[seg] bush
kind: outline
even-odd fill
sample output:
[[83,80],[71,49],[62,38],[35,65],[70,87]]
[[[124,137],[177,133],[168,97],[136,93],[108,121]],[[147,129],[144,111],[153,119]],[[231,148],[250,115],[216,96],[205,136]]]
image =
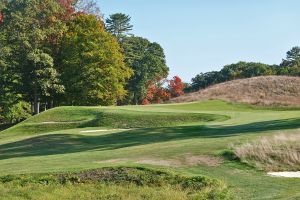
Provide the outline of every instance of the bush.
[[31,111],[30,104],[26,102],[22,101],[19,102],[14,104],[3,109],[2,113],[4,123],[17,123],[26,119],[30,117],[31,115]]

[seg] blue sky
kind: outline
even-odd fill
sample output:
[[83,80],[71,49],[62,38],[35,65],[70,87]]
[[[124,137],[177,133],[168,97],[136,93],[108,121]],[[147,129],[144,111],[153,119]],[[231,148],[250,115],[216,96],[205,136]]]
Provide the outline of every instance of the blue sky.
[[99,6],[105,17],[117,12],[125,13],[131,16],[134,27],[133,34],[147,38],[152,41],[160,43],[165,50],[168,65],[170,68],[170,76],[179,75],[184,81],[188,81],[198,73],[221,69],[224,65],[240,61],[252,61],[261,62],[269,64],[276,64],[280,63],[285,54],[291,47],[300,45],[300,0],[97,0]]

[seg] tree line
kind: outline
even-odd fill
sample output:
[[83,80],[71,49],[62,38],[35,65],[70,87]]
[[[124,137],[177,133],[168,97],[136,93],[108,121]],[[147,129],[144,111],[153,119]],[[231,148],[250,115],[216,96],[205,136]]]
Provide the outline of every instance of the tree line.
[[248,78],[259,76],[274,75],[300,76],[300,47],[296,46],[287,52],[286,58],[282,60],[281,64],[277,65],[270,65],[261,63],[251,62],[240,62],[224,66],[220,71],[213,71],[205,73],[201,73],[197,75],[193,78],[191,83],[185,89],[186,92],[197,91],[200,89],[203,89],[210,86],[214,84],[220,83],[237,79]]
[[146,104],[159,101],[182,94],[183,84],[180,78],[176,76],[165,86],[166,78],[169,72],[163,48],[157,43],[151,42],[147,39],[130,34],[133,27],[130,16],[120,13],[112,14],[105,21],[94,0],[13,0],[0,1],[0,122],[16,122],[24,119],[31,115],[56,106],[67,105],[85,105],[89,106],[102,105]]

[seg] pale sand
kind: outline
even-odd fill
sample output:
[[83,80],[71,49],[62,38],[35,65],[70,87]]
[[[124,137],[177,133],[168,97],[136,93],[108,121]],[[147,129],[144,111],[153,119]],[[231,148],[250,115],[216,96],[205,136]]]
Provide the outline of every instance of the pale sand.
[[280,177],[295,178],[300,178],[300,171],[296,171],[298,172],[269,172],[268,175]]
[[91,133],[100,132],[115,131],[122,131],[131,130],[129,129],[103,129],[99,130],[94,130],[80,131],[82,133]]

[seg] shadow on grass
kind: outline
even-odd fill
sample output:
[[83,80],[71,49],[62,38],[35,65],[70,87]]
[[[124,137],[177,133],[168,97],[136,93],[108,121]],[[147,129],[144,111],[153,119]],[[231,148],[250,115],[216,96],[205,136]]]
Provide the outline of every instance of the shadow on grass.
[[0,132],[9,128],[15,125],[16,124],[1,124],[0,122]]
[[93,136],[93,135],[58,134],[39,136],[24,140],[6,144],[0,145],[0,160],[18,157],[31,156],[40,156],[47,155],[71,153],[95,150],[100,151],[118,149],[122,148],[155,143],[188,139],[200,137],[203,138],[216,138],[236,136],[243,134],[253,134],[265,131],[280,130],[285,130],[289,129],[300,128],[300,118],[294,118],[292,119],[267,121],[263,122],[258,122],[234,126],[191,126],[169,127],[157,128],[139,129],[109,134]]

